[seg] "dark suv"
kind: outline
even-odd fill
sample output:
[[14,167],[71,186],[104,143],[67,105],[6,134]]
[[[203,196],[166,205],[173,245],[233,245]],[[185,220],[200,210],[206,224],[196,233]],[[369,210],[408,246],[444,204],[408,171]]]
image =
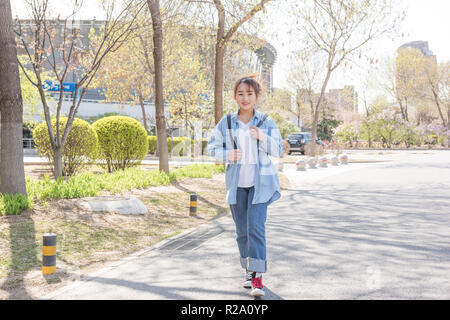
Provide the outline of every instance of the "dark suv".
[[[312,141],[312,133],[310,132],[296,132],[298,133],[293,133],[289,135],[286,139],[290,146],[289,153],[288,151],[289,156],[292,152],[300,152],[303,156],[305,153],[305,146]],[[318,139],[317,138],[316,143],[316,144],[320,145],[324,144]]]

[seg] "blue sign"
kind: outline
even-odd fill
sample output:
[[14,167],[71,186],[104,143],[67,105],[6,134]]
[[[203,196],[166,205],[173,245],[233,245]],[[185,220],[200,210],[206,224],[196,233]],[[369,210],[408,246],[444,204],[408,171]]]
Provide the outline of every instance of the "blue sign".
[[[58,83],[47,80],[48,81],[44,81],[44,83],[42,86],[44,90],[51,91],[55,91],[59,92],[60,90],[60,84]],[[75,90],[75,83],[73,82],[63,82],[63,85],[64,91],[70,92],[74,92]]]

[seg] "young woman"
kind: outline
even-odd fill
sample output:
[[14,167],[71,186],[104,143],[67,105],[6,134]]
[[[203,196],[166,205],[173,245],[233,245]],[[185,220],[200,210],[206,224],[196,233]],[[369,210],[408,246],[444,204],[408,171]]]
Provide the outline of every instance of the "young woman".
[[256,110],[256,105],[261,92],[261,85],[252,77],[243,77],[236,82],[234,88],[234,98],[240,108],[237,112],[223,117],[213,130],[208,146],[208,152],[219,161],[227,163],[226,172],[226,200],[230,207],[236,227],[237,243],[240,255],[241,266],[246,269],[246,278],[243,287],[252,288],[251,292],[253,296],[263,296],[262,273],[267,272],[265,226],[268,204],[280,198],[280,187],[277,172],[268,156],[279,157],[283,154],[283,146],[280,133],[273,120]]

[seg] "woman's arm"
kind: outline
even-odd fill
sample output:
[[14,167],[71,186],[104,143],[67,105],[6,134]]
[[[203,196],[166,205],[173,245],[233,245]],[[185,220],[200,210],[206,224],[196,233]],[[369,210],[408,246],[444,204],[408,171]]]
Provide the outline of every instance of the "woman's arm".
[[225,117],[223,117],[215,127],[212,131],[210,139],[207,146],[207,152],[213,157],[219,161],[223,163],[227,163],[227,152],[225,144],[226,140],[223,134],[227,130],[224,130],[223,126],[226,121],[224,121]]

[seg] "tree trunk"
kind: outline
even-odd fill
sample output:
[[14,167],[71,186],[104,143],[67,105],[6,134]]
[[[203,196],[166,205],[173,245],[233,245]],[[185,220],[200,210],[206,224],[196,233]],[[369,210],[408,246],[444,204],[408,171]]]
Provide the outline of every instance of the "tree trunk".
[[312,130],[312,140],[311,142],[312,146],[311,148],[312,152],[312,156],[315,157],[316,155],[316,149],[317,129],[319,116],[320,106],[322,102],[323,98],[325,94],[326,88],[332,72],[329,68],[326,77],[322,86],[321,92],[314,111],[314,116]]
[[[158,157],[159,157],[159,153],[158,138],[157,139],[157,143],[156,145],[155,156]],[[155,126],[155,132],[156,138],[157,136],[158,137],[158,133],[157,126]]]
[[403,120],[406,120],[405,112],[404,111],[403,104],[401,99],[398,100],[400,108],[400,109],[402,116]]
[[408,123],[409,122],[408,115],[408,105],[407,98],[405,98],[405,119]]
[[164,111],[163,80],[163,40],[162,23],[159,4],[159,0],[146,0],[151,14],[153,30],[153,38],[154,48],[153,52],[154,58],[155,82],[155,106],[157,134],[157,142],[159,154],[159,169],[167,174],[169,173],[168,151],[165,120]]
[[[447,126],[450,131],[450,105],[448,105],[447,108]],[[450,140],[449,141],[450,143]]]
[[223,65],[225,49],[225,12],[223,7],[221,3],[215,1],[217,11],[218,15],[217,36],[216,41],[215,59],[214,82],[214,90],[215,118],[215,124],[217,124],[221,119],[223,115]]
[[53,149],[54,161],[54,171],[55,179],[56,179],[63,176],[62,157],[62,147],[57,147]]
[[0,103],[1,125],[0,143],[1,147],[0,158],[0,192],[4,194],[20,194],[27,195],[25,180],[23,154],[23,128],[23,106],[18,68],[16,45],[13,32],[12,15],[11,8],[9,0],[0,0],[0,7]]
[[[432,88],[432,91],[434,99],[436,105],[444,127],[448,126],[447,125],[446,121],[442,112],[441,107],[439,102],[439,98],[436,92]],[[449,112],[450,114],[450,109]]]
[[214,98],[215,108],[215,123],[217,124],[221,119],[223,115],[223,69],[224,53],[225,49],[218,44],[216,46],[215,69],[215,94]]
[[141,108],[143,119],[144,128],[145,128],[147,135],[148,133],[148,126],[147,124],[146,115],[144,103],[142,95],[139,95],[139,100]]
[[185,116],[185,135],[188,136],[189,136],[188,133],[189,132],[188,129],[188,122],[187,107],[185,102],[185,112],[184,110]]

